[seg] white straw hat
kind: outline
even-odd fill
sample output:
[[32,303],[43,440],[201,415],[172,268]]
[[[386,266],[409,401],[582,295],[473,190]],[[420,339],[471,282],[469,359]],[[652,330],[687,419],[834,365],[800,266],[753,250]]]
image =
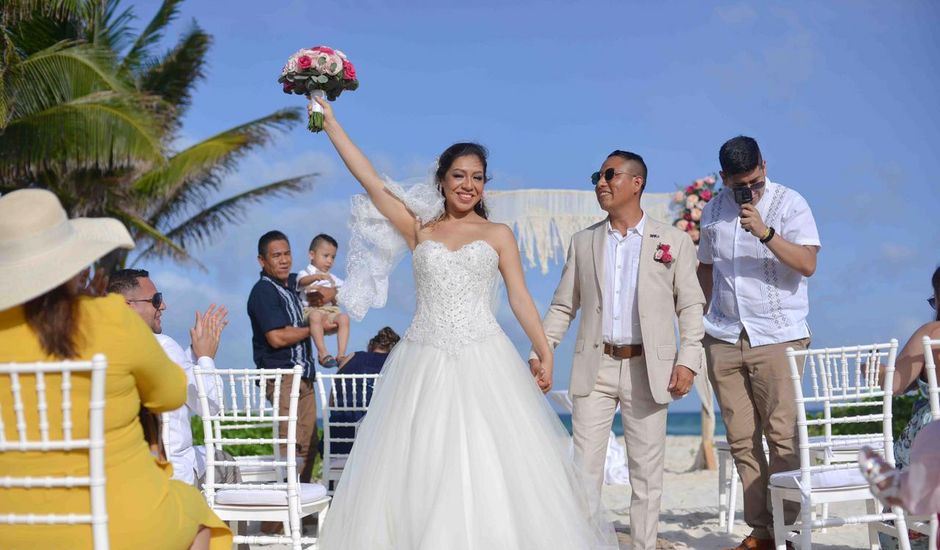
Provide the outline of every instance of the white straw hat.
[[0,196],[0,311],[22,304],[64,283],[97,260],[116,248],[133,249],[134,244],[130,234],[120,221],[110,218],[68,218],[57,197],[51,191],[36,189],[22,189]]

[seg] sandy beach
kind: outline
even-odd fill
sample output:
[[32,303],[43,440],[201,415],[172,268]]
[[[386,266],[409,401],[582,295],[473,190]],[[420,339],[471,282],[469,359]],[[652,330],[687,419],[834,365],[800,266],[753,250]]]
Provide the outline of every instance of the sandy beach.
[[[668,436],[667,441],[667,452],[664,481],[664,492],[660,522],[660,541],[657,548],[709,550],[721,549],[735,546],[749,531],[741,516],[741,490],[739,484],[737,518],[734,534],[725,533],[718,523],[718,471],[690,471],[700,441],[700,436]],[[839,550],[867,548],[867,529],[863,526],[846,526],[830,529],[825,533],[815,532],[813,538],[813,549]],[[623,549],[629,549],[629,504],[630,492],[628,486],[604,486],[604,502],[614,523]],[[864,513],[864,504],[854,504],[848,505],[837,505],[832,508],[834,515],[849,513]]]
[[[727,533],[718,525],[718,471],[690,471],[701,439],[697,436],[668,436],[659,542],[658,549],[675,549],[718,550],[735,546],[750,531],[741,518],[741,490],[739,485],[737,519],[734,533]],[[617,531],[621,549],[630,549],[629,510],[630,491],[628,486],[605,486],[603,497],[609,516]],[[853,550],[867,547],[867,529],[863,526],[848,526],[829,529],[827,533],[814,532],[812,548],[822,550]],[[833,514],[864,513],[864,504],[833,505]],[[289,548],[285,546],[251,547],[253,548]]]

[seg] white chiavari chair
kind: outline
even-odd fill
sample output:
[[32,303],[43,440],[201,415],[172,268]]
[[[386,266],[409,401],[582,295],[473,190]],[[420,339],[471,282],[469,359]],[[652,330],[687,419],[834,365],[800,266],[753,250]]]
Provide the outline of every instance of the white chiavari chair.
[[[285,526],[284,535],[234,536],[234,543],[266,545],[275,544],[290,544],[294,550],[317,543],[317,537],[302,536],[301,518],[314,514],[318,515],[318,527],[322,525],[331,500],[322,484],[300,482],[296,458],[297,413],[302,367],[296,366],[292,369],[226,369],[204,370],[197,367],[194,371],[202,412],[206,450],[206,479],[204,491],[208,503],[221,519],[232,522],[245,521],[281,521]],[[239,483],[218,483],[215,478],[215,466],[227,466],[269,468],[275,481],[243,481]],[[218,446],[271,445],[275,457],[271,460],[218,460],[215,451]],[[265,393],[268,382],[273,384],[273,403],[278,403],[282,391],[290,391],[289,413],[285,416],[279,414],[276,407],[267,402]],[[232,431],[258,427],[271,428],[271,437],[241,437]],[[207,383],[217,384],[219,410],[215,414],[210,411],[206,391]],[[279,437],[278,425],[286,421],[288,426],[286,438]],[[279,449],[282,444],[286,447],[283,458]]]
[[342,474],[358,428],[368,408],[375,385],[381,374],[318,374],[316,381],[321,405],[323,428],[323,455],[322,480],[332,494]]
[[[812,530],[845,525],[867,524],[871,548],[879,548],[878,531],[898,537],[901,550],[910,550],[904,513],[898,506],[883,514],[857,464],[847,463],[819,464],[813,457],[815,450],[825,451],[847,444],[861,446],[878,441],[888,463],[894,465],[892,422],[892,388],[898,344],[896,339],[888,343],[796,351],[789,347],[786,352],[797,403],[797,423],[801,469],[773,474],[770,479],[776,549],[785,550],[788,539],[805,550],[812,547]],[[816,505],[860,500],[866,503],[866,515],[814,518],[813,510]],[[832,437],[833,425],[864,425],[879,422],[882,432],[876,436],[864,432],[856,436]],[[801,517],[792,525],[784,525],[784,501],[798,502],[801,506]],[[800,369],[797,363],[805,359],[805,370],[811,377],[810,394],[804,395]],[[822,415],[818,418],[808,419],[807,407],[822,406]],[[824,432],[821,440],[811,441],[809,427],[817,427]],[[879,383],[879,368],[885,358],[884,381]],[[842,413],[850,407],[856,410],[871,411],[866,414]]]
[[[88,474],[84,476],[51,476],[35,477],[8,475],[0,477],[0,487],[29,489],[68,488],[88,487],[90,502],[88,510],[79,510],[66,514],[14,514],[0,510],[0,523],[13,524],[90,524],[94,550],[105,550],[109,549],[106,498],[104,422],[106,361],[105,355],[97,354],[89,361],[73,361],[38,363],[12,363],[0,364],[0,377],[10,378],[11,395],[0,396],[0,408],[12,409],[16,424],[9,429],[16,437],[7,438],[7,428],[3,424],[4,415],[0,413],[0,453],[87,451],[89,465]],[[74,429],[73,406],[78,399],[88,399],[88,434],[75,434]],[[90,374],[90,395],[76,395],[73,391],[74,375]],[[26,403],[34,400],[23,398],[26,391],[35,393],[38,424],[32,425],[27,421]],[[61,426],[50,425],[49,401],[61,403]],[[43,546],[42,541],[37,539],[37,548]]]

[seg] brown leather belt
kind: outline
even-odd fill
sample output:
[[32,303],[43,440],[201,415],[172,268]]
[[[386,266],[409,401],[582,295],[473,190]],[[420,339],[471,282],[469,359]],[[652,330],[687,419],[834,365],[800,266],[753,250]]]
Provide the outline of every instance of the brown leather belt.
[[642,344],[618,346],[607,343],[604,343],[604,353],[615,359],[628,359],[639,356],[643,354],[643,348]]

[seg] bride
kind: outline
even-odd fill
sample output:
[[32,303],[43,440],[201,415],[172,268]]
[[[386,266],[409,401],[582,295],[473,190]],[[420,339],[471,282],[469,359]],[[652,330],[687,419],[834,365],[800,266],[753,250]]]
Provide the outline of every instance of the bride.
[[[568,434],[541,393],[552,385],[552,351],[543,332],[538,312],[525,285],[521,261],[514,235],[506,225],[488,222],[482,197],[486,176],[486,149],[474,143],[457,143],[440,155],[433,194],[439,208],[431,214],[398,186],[384,181],[338,123],[328,102],[317,99],[324,112],[324,129],[353,176],[361,183],[374,207],[398,232],[412,252],[418,306],[411,326],[386,361],[383,374],[336,491],[318,544],[324,550],[617,549],[614,532],[598,510],[591,510],[572,461]],[[510,306],[542,362],[535,381],[508,337],[501,330],[490,308],[500,273],[506,285]]]

